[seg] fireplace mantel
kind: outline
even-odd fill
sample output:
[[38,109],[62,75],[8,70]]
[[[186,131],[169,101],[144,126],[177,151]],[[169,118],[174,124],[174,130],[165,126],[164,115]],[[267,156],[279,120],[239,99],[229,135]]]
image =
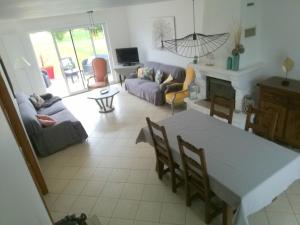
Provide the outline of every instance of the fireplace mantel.
[[262,74],[263,64],[256,64],[240,70],[238,71],[231,71],[221,67],[215,66],[209,66],[198,64],[192,64],[196,72],[196,81],[200,87],[200,92],[199,99],[206,99],[206,77],[211,77],[220,79],[230,81],[232,85],[236,92],[235,102],[237,112],[242,110],[243,99],[245,95],[252,95],[254,87]]

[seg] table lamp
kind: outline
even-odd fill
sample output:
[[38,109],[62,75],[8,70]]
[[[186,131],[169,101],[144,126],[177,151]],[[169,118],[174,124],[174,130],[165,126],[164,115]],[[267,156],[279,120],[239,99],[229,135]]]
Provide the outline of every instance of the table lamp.
[[287,57],[284,61],[282,65],[282,69],[285,74],[285,80],[282,81],[282,85],[285,86],[289,86],[289,82],[287,78],[289,72],[293,69],[294,65],[294,61],[291,58]]

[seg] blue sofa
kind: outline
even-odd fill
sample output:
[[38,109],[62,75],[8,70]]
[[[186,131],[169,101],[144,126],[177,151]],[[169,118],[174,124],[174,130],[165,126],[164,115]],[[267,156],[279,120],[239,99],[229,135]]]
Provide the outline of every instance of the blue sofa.
[[[137,78],[137,74],[132,74],[129,78],[125,80],[125,89],[130,93],[155,105],[163,105],[165,102],[165,91],[168,86],[162,86],[156,82],[144,79]],[[183,83],[185,79],[185,69],[175,66],[163,64],[155,62],[147,62],[143,65],[146,67],[153,68],[155,74],[158,69],[166,75],[166,78],[170,74],[172,75],[174,83]]]
[[[48,94],[42,97],[44,98],[46,107],[43,107],[38,110],[37,111],[30,101],[28,96],[22,93],[16,93],[16,98],[19,109],[20,114],[23,121],[24,125],[33,147],[37,155],[42,157],[47,156],[56,152],[62,149],[71,145],[83,142],[88,136],[85,130],[80,121],[75,118],[63,104],[61,100],[53,98],[51,94]],[[49,115],[58,122],[55,125],[50,127],[43,127],[39,122],[36,117],[37,114]]]

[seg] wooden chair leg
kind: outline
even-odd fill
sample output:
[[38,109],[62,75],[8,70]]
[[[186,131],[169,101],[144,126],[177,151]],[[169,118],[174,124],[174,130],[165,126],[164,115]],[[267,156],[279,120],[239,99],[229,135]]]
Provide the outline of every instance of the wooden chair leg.
[[158,173],[158,177],[161,181],[163,175],[164,165],[163,163],[158,160],[157,161],[157,165]]
[[171,173],[172,185],[172,189],[173,193],[176,193],[177,189],[176,184],[176,175],[174,169],[171,169]]
[[186,206],[190,207],[191,205],[191,201],[190,188],[188,184],[185,185],[186,189],[185,187],[186,202]]
[[234,209],[228,205],[226,204],[224,208],[223,215],[223,225],[232,225],[233,223],[233,215]]
[[210,202],[208,199],[205,203],[205,210],[204,208],[205,212],[205,222],[206,224],[210,224],[211,220],[210,213],[211,208],[210,210]]
[[171,105],[172,115],[174,115],[174,104],[172,103]]

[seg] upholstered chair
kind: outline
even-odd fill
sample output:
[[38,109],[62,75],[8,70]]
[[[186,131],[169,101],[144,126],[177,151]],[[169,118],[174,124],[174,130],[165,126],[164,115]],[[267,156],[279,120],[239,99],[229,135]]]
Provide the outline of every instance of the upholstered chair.
[[[107,63],[105,59],[103,58],[95,58],[92,62],[92,64],[94,75],[89,78],[88,79],[88,88],[90,89],[94,89],[104,87],[109,85],[108,79],[107,68]],[[94,82],[90,82],[93,78]]]
[[193,67],[192,66],[188,66],[186,70],[186,77],[184,83],[174,83],[170,85],[168,85],[166,90],[165,93],[165,97],[166,103],[170,104],[171,105],[172,113],[173,115],[174,111],[174,107],[177,105],[184,103],[184,99],[189,96],[189,87],[191,83],[195,80],[195,71]]

